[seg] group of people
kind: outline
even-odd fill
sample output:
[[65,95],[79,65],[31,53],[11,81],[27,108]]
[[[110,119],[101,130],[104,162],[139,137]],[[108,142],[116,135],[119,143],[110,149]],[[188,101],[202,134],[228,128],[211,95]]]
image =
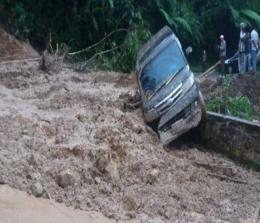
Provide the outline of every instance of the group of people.
[[[243,74],[244,73],[248,71],[252,71],[252,72],[256,73],[257,63],[257,54],[260,49],[260,42],[258,34],[256,30],[255,29],[249,30],[245,23],[241,23],[240,26],[240,32],[238,48],[238,67],[239,73]],[[224,38],[224,35],[220,35],[220,44],[218,47],[221,66],[221,70],[222,74],[223,75],[225,71],[225,63],[227,47],[226,42]]]
[[253,28],[250,34],[250,32],[247,28],[245,24],[246,23],[241,23],[240,26],[240,30],[239,49],[239,71],[240,73],[244,73],[247,71],[251,71],[256,72],[257,58],[257,54],[259,50],[260,46],[259,37],[257,31]]

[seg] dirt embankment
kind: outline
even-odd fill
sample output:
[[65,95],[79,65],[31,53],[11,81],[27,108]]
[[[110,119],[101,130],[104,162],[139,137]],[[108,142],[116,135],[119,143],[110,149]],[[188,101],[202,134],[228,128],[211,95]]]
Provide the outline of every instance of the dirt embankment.
[[4,61],[18,59],[23,59],[39,57],[39,55],[28,43],[20,41],[15,38],[12,35],[8,34],[0,25],[0,61]]
[[[226,76],[229,83],[227,89],[227,97],[230,98],[245,96],[249,99],[253,110],[253,118],[259,120],[260,120],[260,87],[259,89],[260,81],[260,73],[255,75],[250,73],[246,74],[230,74]],[[205,99],[207,102],[212,100],[215,96],[222,97],[223,87],[223,81],[218,73],[214,73],[207,79],[200,84],[200,88],[203,94]]]
[[104,72],[88,73],[77,73],[68,69],[52,74],[43,73],[37,69],[37,63],[0,67],[0,182],[39,196],[50,197],[69,206],[84,210],[98,211],[111,218],[118,219],[127,219],[136,218],[144,222],[240,222],[253,216],[256,207],[260,200],[260,173],[251,172],[220,155],[206,150],[202,150],[186,145],[168,152],[163,149],[153,131],[144,124],[141,109],[131,110],[124,104],[135,93],[136,87],[133,83],[132,77],[121,74]]

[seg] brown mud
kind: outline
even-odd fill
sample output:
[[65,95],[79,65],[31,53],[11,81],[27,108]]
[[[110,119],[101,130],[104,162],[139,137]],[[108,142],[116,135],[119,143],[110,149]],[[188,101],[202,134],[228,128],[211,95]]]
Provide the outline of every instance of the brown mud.
[[5,61],[17,59],[23,59],[39,57],[39,55],[28,43],[17,40],[15,37],[9,34],[0,26],[0,61]]
[[144,123],[141,109],[130,109],[126,103],[134,96],[137,89],[132,76],[107,72],[79,73],[65,68],[58,72],[52,72],[48,74],[38,70],[38,63],[28,63],[0,66],[0,182],[35,195],[53,199],[66,205],[82,210],[102,212],[107,217],[120,220],[137,219],[143,222],[241,222],[252,217],[260,200],[260,174],[249,170],[214,152],[184,143],[180,148],[172,148],[166,151],[160,144],[156,134]]

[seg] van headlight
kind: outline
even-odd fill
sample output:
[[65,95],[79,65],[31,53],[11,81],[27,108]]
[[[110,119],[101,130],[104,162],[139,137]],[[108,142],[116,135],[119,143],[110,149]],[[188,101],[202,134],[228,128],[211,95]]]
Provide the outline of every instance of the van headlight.
[[187,91],[193,86],[194,82],[195,82],[193,72],[188,78],[183,85],[183,92],[186,92]]

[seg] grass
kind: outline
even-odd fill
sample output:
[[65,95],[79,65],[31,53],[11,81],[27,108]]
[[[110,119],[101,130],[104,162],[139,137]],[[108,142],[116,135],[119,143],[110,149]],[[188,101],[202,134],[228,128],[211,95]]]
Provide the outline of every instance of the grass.
[[229,93],[230,83],[231,85],[230,77],[226,76],[223,81],[221,87],[221,95],[215,95],[212,99],[207,102],[207,110],[211,111],[228,115],[230,115],[244,119],[251,121],[253,120],[253,108],[252,104],[247,96],[231,97],[230,98]]

